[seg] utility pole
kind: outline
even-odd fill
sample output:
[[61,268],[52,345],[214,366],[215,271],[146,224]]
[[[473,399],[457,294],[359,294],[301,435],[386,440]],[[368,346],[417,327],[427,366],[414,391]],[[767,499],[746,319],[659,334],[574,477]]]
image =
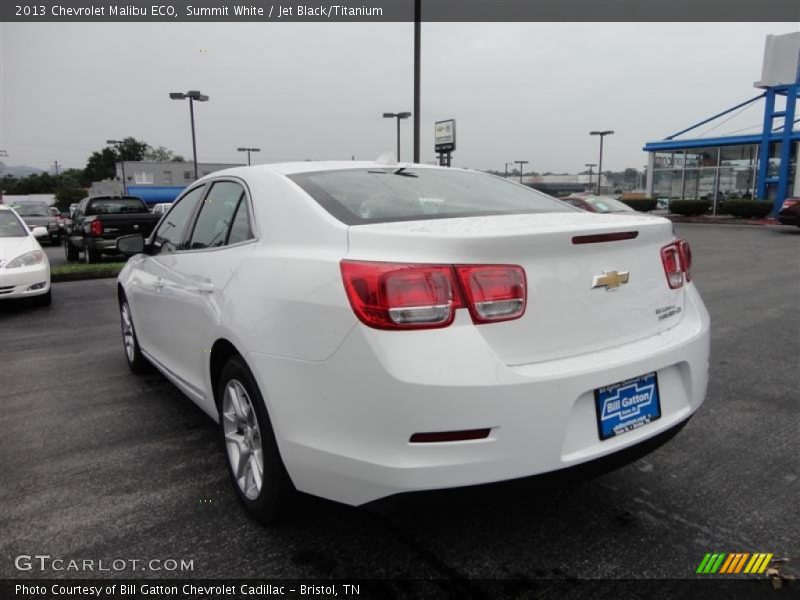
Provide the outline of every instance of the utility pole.
[[514,163],[519,165],[519,182],[522,183],[523,179],[523,165],[529,163],[529,161],[525,160],[515,160]]
[[613,135],[615,131],[611,130],[603,130],[601,131],[591,131],[589,135],[595,136],[595,135],[600,137],[600,148],[599,152],[598,173],[597,194],[601,195],[602,175],[603,144],[604,137],[607,135]]
[[593,169],[596,165],[596,163],[585,163],[585,166],[589,168],[589,188],[591,189],[592,185],[592,181]]
[[511,162],[507,162],[505,163],[504,172],[504,178],[507,178],[508,176],[508,168],[509,164],[514,164],[513,161]]
[[414,136],[413,163],[420,163],[420,86],[421,44],[420,40],[421,32],[421,0],[415,0],[414,7],[414,93],[413,118]]

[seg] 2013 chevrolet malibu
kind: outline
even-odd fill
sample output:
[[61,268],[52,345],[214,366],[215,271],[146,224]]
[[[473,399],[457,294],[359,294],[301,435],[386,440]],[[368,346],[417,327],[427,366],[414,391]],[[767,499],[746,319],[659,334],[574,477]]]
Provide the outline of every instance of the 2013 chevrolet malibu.
[[124,346],[129,366],[138,372],[151,363],[219,423],[234,487],[243,504],[262,521],[273,518],[294,489],[356,505],[401,492],[471,485],[550,472],[654,447],[674,434],[703,403],[708,378],[709,318],[691,278],[691,253],[686,241],[675,239],[670,221],[648,216],[607,216],[583,212],[521,185],[475,171],[417,165],[352,162],[303,162],[230,169],[202,178],[179,197],[148,239],[134,235],[118,239],[119,250],[133,255],[118,277],[118,294]]

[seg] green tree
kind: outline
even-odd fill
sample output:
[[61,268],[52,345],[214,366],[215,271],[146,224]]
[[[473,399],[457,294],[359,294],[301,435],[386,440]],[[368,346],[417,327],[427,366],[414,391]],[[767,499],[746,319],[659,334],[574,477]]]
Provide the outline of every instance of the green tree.
[[56,206],[62,211],[68,211],[70,204],[78,202],[86,196],[86,190],[80,184],[78,180],[70,178],[64,178],[55,190]]
[[159,146],[156,148],[152,147],[148,147],[147,151],[144,154],[144,160],[158,162],[185,162],[185,158],[182,156],[163,146]]

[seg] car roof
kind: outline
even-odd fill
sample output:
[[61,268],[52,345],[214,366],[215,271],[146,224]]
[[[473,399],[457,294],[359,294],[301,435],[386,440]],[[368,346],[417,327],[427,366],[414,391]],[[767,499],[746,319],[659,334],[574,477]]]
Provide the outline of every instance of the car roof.
[[270,173],[275,173],[287,176],[303,173],[352,169],[397,169],[403,167],[417,169],[445,169],[436,165],[418,164],[406,162],[352,161],[297,161],[295,162],[288,162],[235,167],[214,172],[201,178],[200,181],[224,175],[249,176]]

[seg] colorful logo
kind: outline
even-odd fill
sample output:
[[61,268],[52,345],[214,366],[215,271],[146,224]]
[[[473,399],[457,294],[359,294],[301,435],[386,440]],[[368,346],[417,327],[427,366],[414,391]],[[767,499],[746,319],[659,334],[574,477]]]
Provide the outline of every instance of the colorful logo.
[[760,574],[765,572],[773,556],[773,553],[707,553],[695,572],[699,574]]

